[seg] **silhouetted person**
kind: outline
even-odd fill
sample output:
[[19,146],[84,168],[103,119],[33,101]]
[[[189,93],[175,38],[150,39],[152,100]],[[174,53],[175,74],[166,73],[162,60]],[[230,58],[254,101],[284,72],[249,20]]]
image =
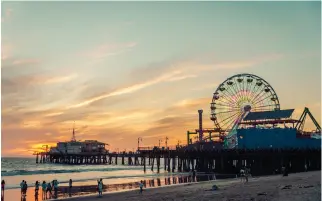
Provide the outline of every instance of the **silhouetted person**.
[[72,179],[70,179],[69,182],[69,195],[71,198],[72,188]]
[[35,201],[38,201],[38,195],[39,195],[38,191],[35,191]]
[[23,179],[21,183],[20,182],[21,192],[21,197],[23,195],[24,185],[25,181]]
[[100,198],[102,195],[103,186],[102,179],[100,180],[98,180],[98,192]]
[[52,197],[52,189],[51,182],[48,182],[46,192],[46,200],[47,198],[47,192],[49,195],[49,199],[53,198]]
[[1,191],[2,189],[1,194],[1,199],[4,200],[4,194],[5,186],[5,182],[6,181],[2,180],[1,185]]
[[27,195],[27,191],[28,187],[27,182],[25,180],[23,187],[23,192],[25,195],[26,196]]
[[35,186],[35,200],[38,200],[39,191],[39,187],[40,185],[38,181],[36,181]]

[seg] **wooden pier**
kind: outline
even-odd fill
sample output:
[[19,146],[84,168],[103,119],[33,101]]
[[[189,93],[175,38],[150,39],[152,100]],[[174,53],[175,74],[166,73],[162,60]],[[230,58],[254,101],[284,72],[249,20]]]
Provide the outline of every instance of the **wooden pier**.
[[[187,172],[195,170],[199,172],[211,172],[227,174],[238,174],[241,167],[246,166],[250,168],[252,175],[268,175],[278,173],[283,166],[287,168],[289,172],[301,172],[321,169],[321,149],[223,149],[219,150],[217,149],[209,150],[200,148],[189,150],[185,147],[168,148],[164,149],[148,147],[140,147],[137,152],[106,153],[104,154],[97,153],[85,154],[51,154],[48,152],[36,152],[36,163],[50,163],[73,164],[81,164],[132,165],[143,166],[144,173],[149,165],[152,171],[160,172],[161,168],[168,172]],[[163,160],[163,164],[161,167],[161,160]]]
[[110,165],[113,164],[118,165],[118,159],[121,158],[121,164],[119,165],[143,165],[142,157],[137,153],[130,152],[112,153],[97,153],[93,152],[89,153],[69,154],[60,153],[40,152],[34,152],[36,153],[32,154],[36,156],[36,163],[48,163],[73,164],[77,165],[84,164],[106,164]]
[[163,150],[157,149],[151,150],[143,149],[139,150],[140,156],[143,160],[144,172],[146,169],[146,157],[153,172],[155,164],[158,173],[160,170],[160,161],[162,157],[164,161],[164,170],[170,172],[170,171],[187,172],[195,170],[199,172],[211,172],[227,174],[238,174],[243,165],[249,167],[252,175],[268,175],[280,172],[282,167],[287,168],[288,172],[299,172],[315,170],[321,170],[321,149],[227,149],[217,150],[219,149],[207,150],[200,149],[192,150],[187,150],[185,147],[174,150]]

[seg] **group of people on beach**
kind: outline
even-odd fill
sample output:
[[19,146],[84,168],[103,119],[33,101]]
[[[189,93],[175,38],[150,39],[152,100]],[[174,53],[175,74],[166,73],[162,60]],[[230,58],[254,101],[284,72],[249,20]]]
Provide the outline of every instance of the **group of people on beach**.
[[[43,181],[41,185],[42,189],[42,199],[44,200],[49,198],[49,199],[53,198],[57,198],[58,188],[58,184],[60,183],[56,180],[53,180],[53,181],[46,183],[46,181]],[[22,200],[26,200],[28,185],[26,181],[24,180],[20,183],[21,193],[21,198]],[[35,201],[38,201],[38,199],[40,183],[41,182],[37,181],[35,183]],[[52,190],[54,190],[54,195],[52,194]]]
[[[42,199],[46,199],[57,198],[58,196],[58,186],[59,182],[56,180],[54,180],[51,182],[46,183],[46,181],[43,181],[41,187],[42,185]],[[39,182],[37,181],[36,180],[35,196],[36,198],[36,194],[38,198],[38,196]],[[52,194],[52,190],[54,190],[54,195]],[[37,190],[37,186],[38,184],[38,188]],[[48,198],[47,196],[48,194]]]
[[[59,183],[56,179],[52,181],[47,183],[44,181],[41,183],[38,181],[35,182],[35,201],[38,201],[39,189],[42,188],[42,200],[51,199],[53,198],[56,199],[58,198],[58,185]],[[24,201],[26,200],[27,193],[28,187],[27,181],[23,180],[20,184],[21,192],[21,200]],[[98,191],[99,197],[102,197],[103,187],[104,187],[103,183],[103,179],[102,178],[98,180],[97,179],[98,185]],[[1,186],[1,197],[3,201],[4,199],[5,181],[3,180],[2,179]],[[142,194],[144,185],[143,181],[142,180],[138,183],[139,185],[139,193]],[[72,183],[74,182],[70,178],[69,183],[69,195],[71,196]],[[52,190],[54,190],[54,194],[53,195]]]
[[21,184],[20,182],[21,193],[21,197],[23,201],[26,197],[27,189],[28,189],[28,185],[26,181],[25,180],[22,180]]

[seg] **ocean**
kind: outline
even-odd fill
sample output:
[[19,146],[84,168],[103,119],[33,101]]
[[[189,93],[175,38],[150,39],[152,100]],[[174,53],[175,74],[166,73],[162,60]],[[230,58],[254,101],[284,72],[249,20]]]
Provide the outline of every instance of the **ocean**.
[[[47,182],[56,179],[62,184],[67,184],[70,178],[79,185],[93,181],[95,181],[100,178],[104,179],[105,183],[113,184],[130,182],[136,180],[156,177],[173,175],[173,173],[163,172],[163,164],[161,159],[161,164],[160,173],[152,172],[150,166],[147,166],[145,174],[142,166],[114,165],[78,165],[56,164],[44,163],[46,164],[37,164],[34,158],[1,158],[1,177],[6,181],[6,189],[20,188],[19,185],[22,180],[26,180],[29,186],[33,185],[37,180],[41,182],[46,181]],[[117,164],[121,164],[120,160]],[[174,173],[176,175],[181,173]]]

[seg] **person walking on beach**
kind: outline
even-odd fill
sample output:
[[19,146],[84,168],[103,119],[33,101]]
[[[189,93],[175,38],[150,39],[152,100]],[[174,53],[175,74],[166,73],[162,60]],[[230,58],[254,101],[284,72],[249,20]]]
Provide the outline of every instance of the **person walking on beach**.
[[46,199],[47,195],[46,197],[46,193],[47,185],[45,181],[43,181],[42,186],[42,198],[43,200]]
[[70,179],[69,182],[69,195],[71,198],[72,186],[72,179]]
[[27,195],[27,191],[28,187],[27,182],[25,180],[23,188],[23,192],[25,196]]
[[143,185],[144,187],[142,179],[139,184],[140,189],[139,194],[142,194],[143,190]]
[[1,185],[1,199],[4,200],[4,194],[5,186],[5,182],[6,181],[2,180]]

